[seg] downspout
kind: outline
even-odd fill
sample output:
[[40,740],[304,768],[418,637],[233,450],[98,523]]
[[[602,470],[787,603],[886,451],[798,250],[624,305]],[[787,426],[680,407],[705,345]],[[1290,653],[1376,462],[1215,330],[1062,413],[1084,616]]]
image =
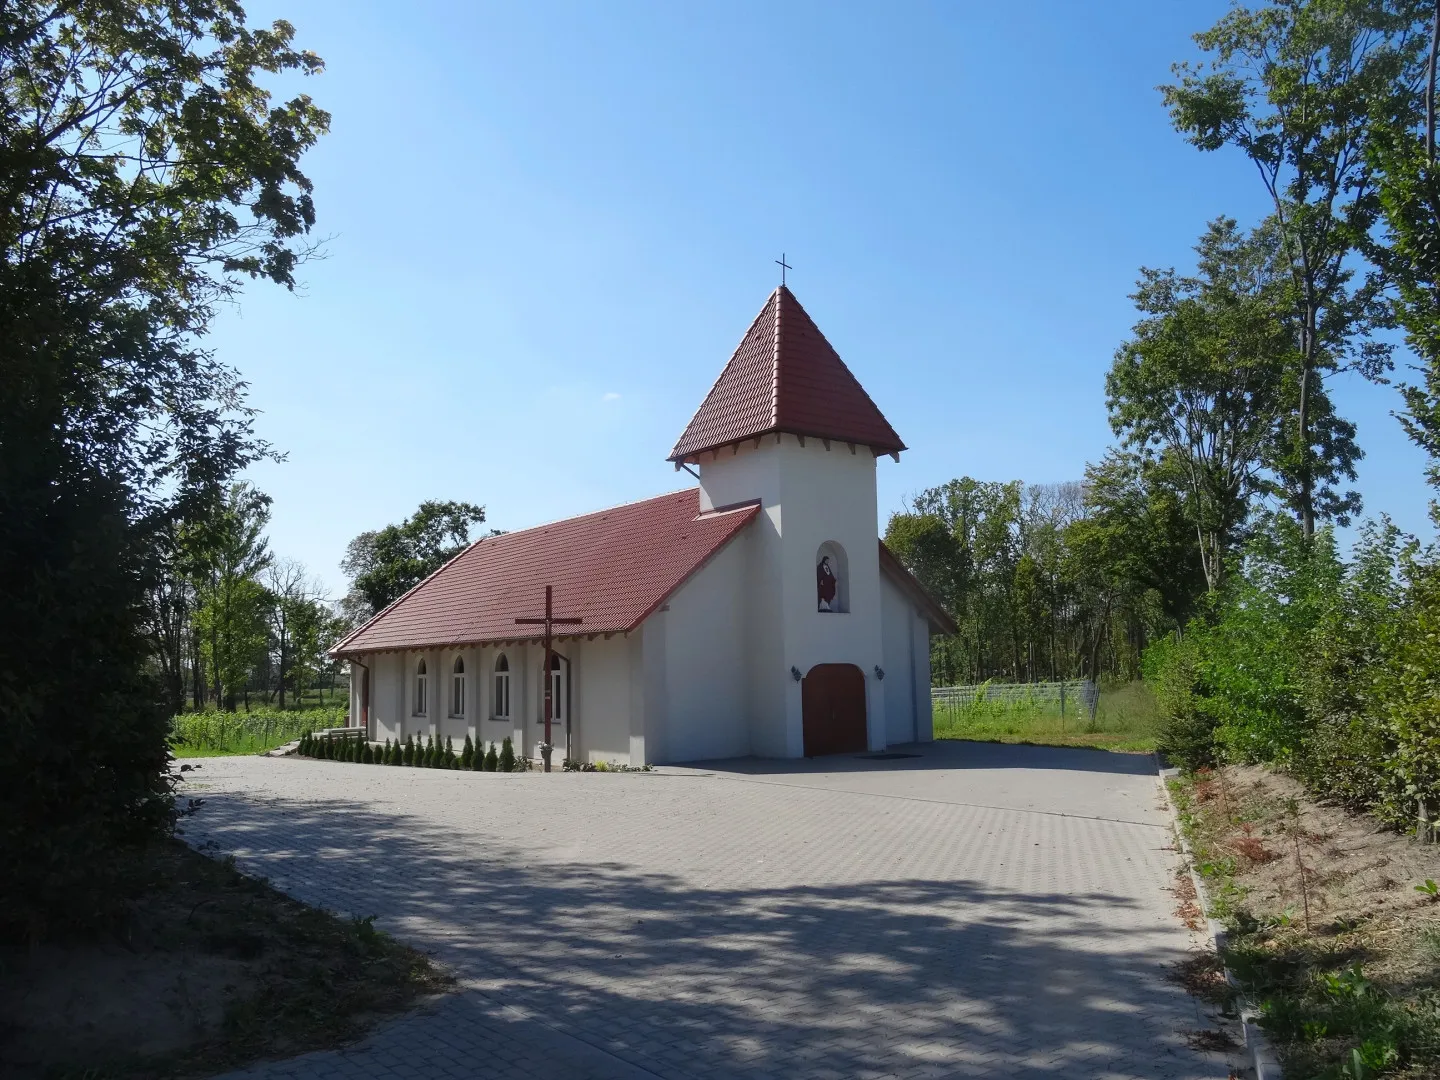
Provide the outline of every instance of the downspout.
[[908,655],[909,695],[911,699],[912,742],[919,743],[918,710],[919,712],[918,699],[919,694],[916,655],[915,626],[916,614],[907,612],[908,634]]
[[560,659],[564,666],[565,704],[564,724],[566,744],[564,761],[573,761],[572,752],[572,683],[570,658],[555,650],[554,655]]

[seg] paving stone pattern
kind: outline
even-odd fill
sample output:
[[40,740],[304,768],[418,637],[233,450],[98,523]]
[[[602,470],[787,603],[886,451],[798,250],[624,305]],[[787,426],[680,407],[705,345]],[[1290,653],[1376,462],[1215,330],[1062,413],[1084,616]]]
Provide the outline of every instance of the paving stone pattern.
[[461,978],[461,991],[381,1027],[360,1044],[229,1074],[238,1078],[712,1078],[847,1080],[851,1078],[1224,1078],[1228,1063],[1187,1047],[1183,1033],[1212,1023],[1164,973],[1196,943],[1175,917],[1168,887],[1175,865],[1150,759],[1086,751],[953,743],[922,747],[914,759],[876,761],[847,757],[805,762],[732,762],[645,774],[471,774],[271,758],[210,759],[186,787],[205,804],[186,824],[187,840],[236,854],[239,865],[305,901],[364,916],[435,955]]

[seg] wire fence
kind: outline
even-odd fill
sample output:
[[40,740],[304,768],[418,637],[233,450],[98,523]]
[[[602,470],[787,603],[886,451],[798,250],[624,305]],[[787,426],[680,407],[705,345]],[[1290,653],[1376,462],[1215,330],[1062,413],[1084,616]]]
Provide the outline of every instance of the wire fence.
[[980,684],[932,688],[932,705],[936,711],[976,715],[1031,715],[1043,713],[1094,717],[1098,705],[1099,693],[1097,685],[1091,680],[1066,680],[1062,681],[1015,684],[987,682]]

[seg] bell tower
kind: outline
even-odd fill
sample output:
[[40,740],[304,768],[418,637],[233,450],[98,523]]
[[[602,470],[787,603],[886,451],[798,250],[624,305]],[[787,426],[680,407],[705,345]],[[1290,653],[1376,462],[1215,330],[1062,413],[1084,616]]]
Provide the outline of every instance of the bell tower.
[[[790,291],[784,284],[771,294],[672,451],[670,461],[699,471],[701,513],[756,501],[763,511],[746,538],[747,697],[752,752],[763,756],[796,757],[833,749],[877,749],[885,744],[885,696],[882,692],[881,594],[877,524],[876,467],[881,456],[897,459],[906,446]],[[828,724],[860,723],[830,742],[815,713],[823,699]],[[838,672],[844,677],[822,692],[821,681]]]

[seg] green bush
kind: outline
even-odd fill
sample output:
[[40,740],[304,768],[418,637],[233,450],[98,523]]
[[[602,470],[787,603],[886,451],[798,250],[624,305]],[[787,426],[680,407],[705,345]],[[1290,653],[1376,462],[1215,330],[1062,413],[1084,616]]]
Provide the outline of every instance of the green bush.
[[406,766],[411,766],[415,765],[415,745],[412,733],[406,737],[402,754],[402,764]]
[[499,770],[499,756],[497,752],[496,746],[492,741],[484,757],[484,770],[490,772],[495,772]]
[[1152,644],[1145,654],[1143,664],[1144,678],[1154,694],[1160,715],[1157,750],[1173,764],[1188,771],[1215,764],[1218,750],[1215,739],[1216,721],[1200,691],[1199,654],[1193,635],[1181,638],[1173,634]]
[[435,763],[435,748],[433,734],[427,736],[421,751],[421,766],[425,768],[432,768]]
[[457,767],[457,760],[453,745],[453,741],[451,737],[447,736],[445,741],[444,760],[444,768],[453,769]]
[[508,772],[514,771],[516,760],[511,737],[508,736],[504,738],[498,760],[499,771]]
[[364,745],[362,753],[362,760],[364,764],[374,764],[376,760],[374,750],[367,741]]
[[1145,655],[1145,673],[1163,713],[1160,749],[1179,765],[1192,769],[1218,760],[1263,762],[1287,768],[1317,796],[1369,811],[1395,828],[1412,829],[1422,802],[1431,820],[1440,814],[1440,562],[1384,520],[1364,526],[1350,561],[1341,560],[1328,530],[1306,543],[1293,522],[1280,516],[1263,521],[1225,591],[1182,634],[1154,643]]
[[459,767],[464,770],[471,770],[473,766],[474,752],[474,747],[471,737],[467,732],[459,760]]
[[176,757],[186,757],[242,753],[257,753],[280,746],[302,737],[305,732],[342,725],[345,719],[345,706],[296,710],[282,710],[268,706],[257,706],[248,711],[227,712],[220,710],[182,713],[173,717],[170,723],[170,738]]

